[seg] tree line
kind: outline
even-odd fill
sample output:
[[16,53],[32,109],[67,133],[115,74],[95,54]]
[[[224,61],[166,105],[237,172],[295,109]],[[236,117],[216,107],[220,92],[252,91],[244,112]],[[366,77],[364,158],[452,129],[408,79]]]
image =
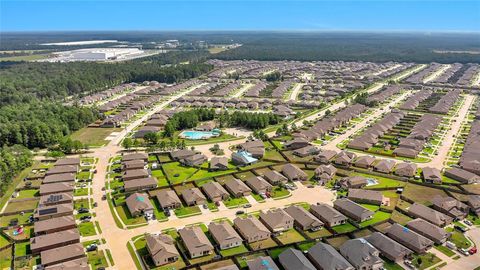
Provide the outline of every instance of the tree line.
[[0,197],[2,197],[15,176],[21,171],[26,168],[32,165],[32,153],[26,148],[19,145],[9,147],[4,147],[0,148]]

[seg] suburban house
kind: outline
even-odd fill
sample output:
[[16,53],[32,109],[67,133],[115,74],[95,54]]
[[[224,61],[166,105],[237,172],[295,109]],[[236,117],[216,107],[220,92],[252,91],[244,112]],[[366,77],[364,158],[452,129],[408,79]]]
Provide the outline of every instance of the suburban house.
[[316,168],[314,172],[314,177],[321,185],[325,185],[328,181],[332,180],[335,175],[337,171],[337,169],[333,166],[330,164],[328,165],[321,165]]
[[173,160],[178,161],[194,155],[198,153],[192,150],[186,149],[181,149],[179,150],[175,150],[170,152],[170,155]]
[[432,200],[433,208],[434,209],[443,213],[457,220],[459,220],[463,219],[468,215],[469,211],[469,207],[465,204],[459,201],[452,197],[436,195]]
[[405,162],[403,163],[398,163],[395,168],[394,174],[398,175],[399,176],[410,177],[414,177],[416,174],[417,170],[417,166],[415,163],[411,163]]
[[247,261],[247,265],[249,270],[279,270],[278,266],[277,266],[270,256],[261,256],[254,259]]
[[408,222],[407,221],[406,227],[425,237],[430,239],[431,240],[436,244],[441,244],[445,243],[450,235],[451,234],[447,232],[442,228],[426,221],[420,218],[417,218]]
[[217,182],[213,181],[205,184],[201,187],[205,193],[211,201],[216,202],[228,199],[231,195]]
[[395,223],[387,230],[386,235],[391,238],[397,242],[414,251],[414,252],[423,254],[428,250],[433,247],[434,243],[427,238],[405,227],[404,227],[397,223]]
[[73,183],[65,182],[57,182],[59,183],[44,184],[40,185],[39,192],[41,196],[53,194],[62,193],[72,193],[74,190],[75,185]]
[[122,162],[121,169],[124,171],[130,170],[145,169],[145,165],[146,165],[144,160],[130,160],[132,161],[128,161]]
[[374,212],[373,212],[358,204],[348,199],[337,199],[337,200],[333,202],[334,206],[335,210],[336,209],[356,222],[362,222],[370,219],[373,218]]
[[67,216],[69,216],[73,214],[73,206],[70,202],[65,204],[61,204],[48,206],[38,206],[33,215],[35,220],[43,220],[50,219],[58,217]]
[[[83,245],[79,243],[69,245],[65,246],[47,250],[41,252],[40,254],[41,262],[42,266],[47,267],[79,259],[86,258]],[[73,269],[78,269],[78,265],[75,265]]]
[[415,203],[409,207],[408,212],[408,213],[416,218],[421,218],[434,224],[438,226],[443,227],[453,222],[453,218],[450,217],[442,213],[428,207],[422,204],[416,203]]
[[74,182],[75,180],[75,174],[73,173],[63,173],[59,174],[54,174],[46,176],[45,177],[42,182],[42,184],[56,183],[59,182]]
[[376,270],[383,269],[383,260],[379,257],[380,253],[377,249],[364,239],[362,238],[348,240],[340,246],[339,252],[357,269],[369,269]]
[[142,178],[146,178],[150,176],[150,174],[148,170],[146,169],[136,169],[132,170],[128,170],[123,173],[122,178],[125,181],[127,181]]
[[302,207],[297,205],[292,205],[286,208],[285,207],[285,212],[293,218],[295,227],[301,230],[305,231],[309,230],[312,231],[316,231],[321,230],[324,224],[319,219]]
[[270,231],[275,233],[278,232],[286,231],[293,228],[294,223],[294,219],[290,216],[282,209],[273,209],[265,212],[261,211],[260,212],[259,216],[260,220],[266,227],[270,229]]
[[178,251],[175,246],[175,242],[169,235],[163,234],[157,234],[159,235],[151,234],[145,234],[146,246],[152,260],[156,266],[160,266],[171,263],[176,262],[179,258],[180,255]]
[[332,159],[337,155],[337,152],[336,152],[332,150],[322,150],[319,154],[314,157],[314,161],[324,164],[329,164]]
[[145,162],[149,161],[148,160],[148,154],[144,153],[134,153],[130,154],[126,154],[122,155],[121,162],[126,162],[134,160],[142,160]]
[[43,205],[45,206],[58,204],[71,203],[73,202],[73,193],[71,192],[67,192],[63,193],[56,193],[47,195],[43,195],[41,196],[39,201],[39,205]]
[[264,142],[261,140],[251,140],[253,141],[248,141],[239,145],[238,148],[251,154],[253,158],[259,159],[263,157],[265,150]]
[[231,156],[232,162],[233,163],[236,165],[241,166],[247,166],[255,163],[258,162],[258,159],[254,157],[253,157],[251,153],[244,151],[240,150],[236,152],[233,152]]
[[356,167],[365,168],[371,168],[376,159],[372,156],[360,156],[355,160],[354,164]]
[[73,173],[74,174],[78,172],[78,166],[74,165],[63,165],[59,166],[56,166],[52,168],[48,169],[44,176],[47,176],[57,174]]
[[153,189],[157,187],[157,179],[152,177],[147,177],[145,178],[140,178],[124,182],[124,186],[125,192],[130,192],[146,190]]
[[334,160],[334,163],[338,165],[346,167],[350,166],[350,165],[357,156],[354,153],[345,151],[341,151],[341,152],[337,154]]
[[180,208],[182,205],[181,201],[177,194],[173,190],[169,189],[164,189],[159,191],[158,191],[155,196],[160,205],[163,210]]
[[261,222],[256,218],[252,216],[248,216],[250,217],[242,218],[238,217],[234,219],[234,226],[243,238],[249,243],[265,240],[270,238],[271,233],[269,229]]
[[287,182],[288,180],[286,177],[277,171],[273,170],[269,170],[264,173],[264,179],[266,179],[270,184],[275,185],[279,185]]
[[308,179],[308,175],[295,165],[291,164],[287,164],[283,166],[282,170],[282,174],[286,176],[288,180],[293,181],[305,181]]
[[315,266],[311,263],[303,253],[302,251],[296,249],[290,248],[285,249],[282,253],[281,252],[278,258],[281,264],[285,270],[316,270]]
[[188,206],[201,205],[203,205],[207,203],[207,199],[206,198],[198,188],[189,188],[191,189],[187,189],[183,190],[181,194],[183,199]]
[[357,203],[362,203],[378,205],[389,205],[390,199],[387,197],[383,196],[382,192],[380,191],[369,190],[361,189],[349,189],[348,192],[348,199]]
[[194,167],[195,166],[199,166],[206,162],[208,159],[205,155],[201,154],[196,154],[180,159],[180,163],[181,163],[186,166]]
[[273,187],[264,179],[262,177],[254,176],[255,177],[251,177],[246,180],[246,183],[255,193],[260,194],[265,194],[271,191]]
[[326,204],[318,204],[314,205],[311,205],[310,212],[315,216],[318,218],[325,224],[329,227],[337,226],[338,225],[344,224],[346,223],[348,218],[344,215],[335,209],[331,206]]
[[392,160],[384,159],[379,160],[374,166],[374,170],[379,172],[386,173],[388,174],[392,172],[396,164],[396,162]]
[[478,216],[480,216],[480,195],[469,195],[468,198],[468,204],[470,208],[471,211]]
[[480,176],[466,170],[458,168],[451,168],[446,170],[444,174],[448,177],[458,181],[464,184],[467,184],[480,183]]
[[413,251],[398,243],[390,238],[379,232],[375,232],[365,238],[368,242],[381,252],[382,255],[388,259],[394,262],[402,262],[407,259],[412,255]]
[[313,247],[311,247],[308,251],[307,255],[308,257],[316,268],[322,270],[340,269],[345,270],[354,270],[354,267],[334,248],[330,245],[321,242],[317,242]]
[[285,142],[284,147],[291,150],[294,150],[306,147],[310,145],[309,141],[303,138],[297,137],[292,140]]
[[214,248],[210,242],[205,234],[199,226],[190,226],[192,227],[187,227],[177,230],[187,251],[191,259],[204,256],[214,253]]
[[201,124],[195,128],[195,130],[200,131],[213,131],[211,130],[215,129],[215,123],[211,121],[210,122],[206,122],[202,124]]
[[438,169],[430,167],[424,167],[422,171],[422,175],[425,182],[429,183],[440,184],[442,183],[442,177],[440,171]]
[[30,238],[30,249],[33,255],[36,255],[43,251],[55,248],[66,246],[71,244],[80,243],[80,235],[78,229],[74,228],[74,229],[67,230],[46,234],[37,236]]
[[54,164],[55,168],[57,166],[64,166],[68,165],[75,166],[80,166],[81,161],[80,158],[60,158],[62,159],[58,159]]
[[237,197],[247,196],[251,194],[251,190],[244,182],[240,180],[235,178],[236,179],[227,180],[224,184],[226,188],[233,196],[239,198]]
[[210,161],[209,170],[213,171],[228,170],[228,158],[226,157],[212,157]]
[[240,236],[235,230],[230,223],[226,222],[227,221],[223,221],[217,223],[213,222],[209,224],[208,228],[210,233],[220,249],[222,250],[231,248],[239,246],[242,244],[243,240]]
[[305,157],[315,155],[319,153],[320,152],[319,148],[316,147],[312,145],[309,145],[298,149],[295,149],[293,152],[294,155],[301,157]]
[[134,217],[147,214],[153,215],[154,211],[154,208],[152,204],[149,199],[148,195],[141,193],[133,193],[127,197],[126,202],[127,207],[132,216]]
[[75,229],[76,227],[76,223],[74,217],[71,215],[67,216],[63,216],[55,218],[47,219],[34,222],[34,232],[36,236],[40,235],[49,234],[57,232],[66,230]]
[[366,178],[362,176],[357,175],[355,176],[351,176],[343,178],[339,181],[340,186],[344,188],[361,188],[367,185],[368,183],[367,179]]

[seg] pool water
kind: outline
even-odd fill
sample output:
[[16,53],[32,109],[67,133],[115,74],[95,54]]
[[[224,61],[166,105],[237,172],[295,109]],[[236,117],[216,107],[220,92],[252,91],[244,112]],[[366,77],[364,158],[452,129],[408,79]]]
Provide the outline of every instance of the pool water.
[[366,179],[367,183],[367,186],[377,185],[378,183],[379,182],[375,179],[369,178]]
[[191,130],[193,131],[183,131],[179,136],[183,138],[193,140],[208,139],[212,137],[216,137],[219,136],[219,133],[214,131],[195,131]]

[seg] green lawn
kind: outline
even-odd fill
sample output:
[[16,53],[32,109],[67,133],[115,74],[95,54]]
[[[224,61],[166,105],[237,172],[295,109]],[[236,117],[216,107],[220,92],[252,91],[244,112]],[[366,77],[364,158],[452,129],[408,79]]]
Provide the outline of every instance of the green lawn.
[[317,239],[330,236],[333,234],[325,228],[321,228],[323,229],[314,232],[312,231],[304,231],[305,234],[311,239]]
[[352,224],[347,222],[346,224],[338,225],[331,228],[337,233],[341,234],[351,232],[356,230],[357,228],[353,225]]
[[0,269],[11,269],[11,264],[13,259],[12,254],[12,248],[6,248],[8,249],[1,250],[0,253]]
[[159,187],[165,187],[169,186],[168,180],[167,179],[163,173],[161,169],[156,169],[158,170],[152,170],[152,176],[156,178]]
[[96,235],[95,227],[93,223],[91,222],[82,222],[84,223],[79,223],[78,226],[77,226],[81,236],[83,236],[83,237]]
[[360,204],[360,205],[369,210],[374,212],[378,210],[379,210],[380,207],[376,205],[366,204]]
[[31,253],[30,248],[30,242],[28,241],[24,242],[20,242],[16,243],[14,247],[14,251],[15,257],[19,257],[26,256],[26,255]]
[[78,173],[77,174],[76,178],[79,180],[87,180],[91,179],[91,172],[87,171],[82,171]]
[[19,214],[14,215],[2,216],[0,218],[0,227],[7,227],[12,219],[17,219],[19,225],[24,225],[29,223],[29,216],[30,216],[34,213],[30,212],[28,212],[23,215]]
[[287,196],[290,195],[290,191],[285,188],[279,186],[275,186],[272,190],[271,195],[271,197],[275,199],[276,198],[282,198]]
[[239,207],[243,205],[248,203],[248,200],[244,197],[234,198],[236,197],[231,197],[228,199],[223,201],[226,207],[228,208],[232,208]]
[[451,257],[456,254],[456,253],[447,247],[442,245],[437,245],[433,247],[438,250],[444,254],[449,257]]
[[136,226],[137,225],[145,225],[147,224],[145,218],[142,216],[136,217],[132,217],[126,205],[124,203],[123,205],[117,206],[115,208],[120,218],[124,224],[128,226],[132,225]]
[[277,246],[276,242],[273,239],[269,238],[268,239],[251,243],[247,244],[249,245],[250,249],[255,250],[255,251],[269,248]]
[[413,255],[412,263],[413,263],[416,268],[420,270],[428,268],[440,262],[441,260],[433,254],[431,253],[425,253],[427,254],[417,255]]
[[90,264],[93,269],[97,269],[100,267],[108,267],[107,261],[104,253],[103,250],[97,250],[95,251],[87,252],[88,264]]
[[196,215],[200,215],[201,213],[201,211],[199,207],[197,206],[193,206],[189,207],[182,207],[178,209],[175,209],[175,215],[180,218]]
[[171,163],[163,164],[162,166],[167,178],[171,184],[176,184],[181,183],[185,181],[193,175],[197,170],[196,168],[182,166],[179,162],[173,162]]
[[406,182],[398,181],[390,178],[373,175],[363,173],[355,172],[350,175],[358,175],[362,176],[366,178],[375,179],[378,183],[379,184],[367,186],[366,189],[387,188],[391,188],[402,187],[406,185]]
[[74,189],[74,196],[84,196],[88,195],[89,189],[90,188],[87,187],[83,188],[78,188]]
[[7,205],[4,211],[4,213],[16,212],[21,211],[33,210],[37,208],[39,201],[37,200],[21,201],[21,202],[13,200],[11,200]]
[[224,257],[232,256],[235,255],[248,252],[248,250],[243,244],[237,247],[232,248],[223,250],[220,251],[220,255],[221,255]]
[[28,198],[33,198],[39,196],[39,190],[37,189],[25,189],[27,190],[22,190],[18,192],[18,196],[15,198],[19,199]]
[[280,235],[276,236],[276,239],[280,241],[283,245],[291,244],[292,243],[301,242],[305,240],[305,239],[299,232],[294,229],[290,229],[290,230],[283,232]]
[[316,244],[318,243],[314,241],[312,242],[308,242],[300,244],[298,244],[298,248],[302,251],[306,251],[312,247]]
[[88,208],[86,209],[90,208],[88,199],[84,198],[82,199],[80,199],[74,200],[74,209],[77,210],[81,208]]
[[464,248],[469,248],[471,245],[470,241],[464,236],[464,234],[458,231],[451,227],[445,229],[446,231],[451,233],[449,240],[450,241],[456,245],[457,247]]
[[380,211],[376,211],[372,219],[359,223],[360,227],[364,228],[377,223],[387,220],[390,218],[391,214],[386,212]]

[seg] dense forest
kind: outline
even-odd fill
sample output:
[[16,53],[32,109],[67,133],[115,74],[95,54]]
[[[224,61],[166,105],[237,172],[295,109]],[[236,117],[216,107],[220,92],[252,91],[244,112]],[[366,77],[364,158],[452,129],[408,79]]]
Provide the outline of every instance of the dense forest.
[[0,197],[4,195],[4,193],[12,181],[13,177],[18,174],[18,173],[32,164],[32,155],[30,151],[26,148],[22,146],[17,145],[12,147],[4,147],[0,148]]
[[[125,82],[140,82],[152,80],[170,83],[177,82],[196,77],[211,70],[212,66],[198,62],[205,59],[205,52],[173,52],[160,56],[152,56],[147,58],[125,62],[108,64],[102,63],[86,63],[82,62],[74,63],[4,63],[0,69],[0,147],[6,145],[20,144],[30,148],[37,147],[45,147],[57,143],[64,136],[96,120],[98,116],[95,108],[83,108],[75,106],[66,106],[62,104],[65,98],[72,96],[81,96],[86,94],[100,91]],[[175,65],[186,60],[189,64]]]

